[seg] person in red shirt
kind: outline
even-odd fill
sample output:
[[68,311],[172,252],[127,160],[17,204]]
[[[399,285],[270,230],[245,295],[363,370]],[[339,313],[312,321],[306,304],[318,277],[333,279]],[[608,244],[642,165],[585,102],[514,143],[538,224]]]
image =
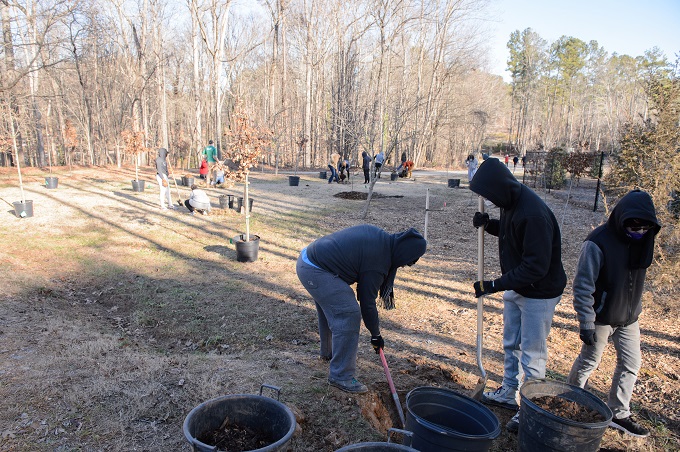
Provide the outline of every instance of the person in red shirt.
[[204,159],[202,159],[201,164],[199,170],[199,175],[201,179],[206,179],[209,171],[209,166],[207,161],[204,157]]

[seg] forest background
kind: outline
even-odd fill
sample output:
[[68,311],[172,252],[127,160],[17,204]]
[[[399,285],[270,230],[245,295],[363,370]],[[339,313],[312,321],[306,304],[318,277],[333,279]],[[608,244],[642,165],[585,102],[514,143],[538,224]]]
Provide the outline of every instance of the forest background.
[[[667,224],[677,223],[678,189],[678,64],[655,47],[638,56],[611,54],[596,42],[565,36],[549,43],[530,28],[514,31],[508,39],[510,83],[488,71],[484,27],[489,25],[487,0],[363,0],[348,2],[333,0],[263,0],[256,2],[201,0],[143,0],[128,2],[121,0],[0,0],[3,42],[0,53],[3,76],[0,80],[0,166],[107,165],[151,165],[159,147],[169,148],[175,168],[197,168],[199,151],[212,139],[224,158],[237,101],[241,101],[258,126],[272,131],[272,145],[262,154],[262,163],[276,168],[323,168],[334,151],[356,164],[364,150],[371,155],[383,150],[390,166],[404,153],[419,167],[460,168],[469,153],[525,155],[528,151],[560,154],[573,180],[588,169],[564,161],[565,154],[607,155],[607,166],[612,168],[606,188],[614,195],[638,186],[651,192]],[[678,233],[667,228],[660,259],[678,255]],[[594,176],[599,169],[593,157],[585,162]],[[680,270],[676,257],[666,269]],[[126,146],[132,136],[138,145]]]

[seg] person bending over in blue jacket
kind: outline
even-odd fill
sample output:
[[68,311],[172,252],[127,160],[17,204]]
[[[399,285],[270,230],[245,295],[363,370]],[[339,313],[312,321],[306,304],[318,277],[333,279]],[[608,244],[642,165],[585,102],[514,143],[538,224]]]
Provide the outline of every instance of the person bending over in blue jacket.
[[[371,343],[377,354],[385,345],[380,330],[376,299],[379,293],[387,309],[394,306],[393,285],[398,268],[412,265],[425,253],[427,244],[422,235],[413,228],[392,235],[375,226],[365,224],[347,228],[317,239],[301,251],[296,268],[299,280],[314,300],[318,316],[318,325],[320,340],[320,358],[330,361],[328,381],[330,385],[351,393],[362,393],[367,391],[367,387],[356,379],[356,365],[361,319],[371,334]],[[356,282],[356,295],[350,286]]]
[[[494,280],[474,282],[474,288],[476,296],[503,291],[503,324],[504,374],[501,386],[494,391],[483,393],[482,402],[513,409],[518,409],[518,392],[523,372],[525,381],[545,378],[547,356],[547,341],[555,308],[559,302],[566,284],[566,277],[561,258],[561,233],[554,214],[538,195],[528,187],[517,181],[508,168],[496,158],[489,158],[480,165],[470,184],[470,189],[488,200],[500,209],[500,219],[490,219],[488,214],[477,212],[472,220],[475,227],[485,227],[487,233],[498,237],[500,263],[502,276]],[[513,433],[519,430],[519,410],[505,427]]]

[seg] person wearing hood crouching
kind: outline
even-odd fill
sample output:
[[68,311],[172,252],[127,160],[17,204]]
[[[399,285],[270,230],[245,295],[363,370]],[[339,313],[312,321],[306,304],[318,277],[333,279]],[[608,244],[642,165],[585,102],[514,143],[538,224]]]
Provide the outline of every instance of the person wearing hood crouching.
[[[386,308],[394,307],[393,286],[397,270],[401,267],[413,265],[426,251],[427,242],[419,232],[412,228],[396,234],[390,234],[375,226],[366,224],[347,228],[317,239],[301,251],[296,268],[299,280],[315,301],[320,339],[320,358],[330,362],[328,384],[350,393],[362,393],[367,391],[367,387],[356,379],[356,362],[361,322],[362,321],[371,334],[371,344],[377,353],[385,346],[380,330],[376,299],[379,294]],[[356,295],[350,286],[356,282]]]
[[651,197],[643,191],[635,190],[625,195],[613,209],[607,222],[591,232],[583,243],[573,284],[573,303],[578,319],[582,344],[580,353],[574,362],[567,381],[571,384],[584,388],[590,375],[598,366],[610,337],[616,351],[617,364],[613,375],[607,403],[613,414],[613,419],[610,426],[636,437],[647,437],[650,431],[636,422],[631,416],[630,403],[634,387],[641,364],[640,331],[638,319],[642,309],[642,294],[647,269],[652,263],[655,238],[660,229]]
[[193,216],[196,211],[204,215],[208,215],[211,209],[210,199],[207,194],[203,190],[199,189],[197,185],[193,184],[191,187],[192,192],[190,198],[185,201],[184,203],[186,207]]
[[[161,209],[165,210],[169,208],[174,209],[171,199],[167,159],[168,151],[164,148],[160,148],[155,162],[157,171],[156,177],[160,190],[160,205]],[[167,207],[166,204],[166,199],[167,201]]]
[[[547,357],[547,341],[555,309],[560,300],[566,284],[566,277],[561,258],[561,235],[559,225],[552,211],[534,191],[517,181],[508,168],[499,159],[489,158],[480,165],[470,184],[470,189],[498,207],[500,211],[500,219],[490,219],[488,214],[477,212],[472,221],[475,227],[485,227],[487,233],[498,237],[499,255],[502,276],[494,280],[474,282],[474,288],[476,297],[496,292],[503,291],[503,325],[504,374],[502,385],[494,391],[483,393],[482,402],[512,409],[518,409],[518,396],[522,372],[526,381],[545,378]],[[505,427],[513,433],[519,430],[519,410]]]

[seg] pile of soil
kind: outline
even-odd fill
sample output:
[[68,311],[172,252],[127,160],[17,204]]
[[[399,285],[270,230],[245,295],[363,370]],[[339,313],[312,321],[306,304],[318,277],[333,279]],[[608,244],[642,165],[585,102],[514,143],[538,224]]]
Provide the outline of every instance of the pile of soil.
[[205,444],[211,445],[217,447],[219,451],[238,452],[242,452],[260,449],[269,446],[275,442],[270,436],[262,432],[246,427],[230,424],[226,422],[220,428],[206,433],[205,435],[198,439]]
[[557,396],[542,396],[532,400],[538,407],[559,417],[583,423],[598,423],[606,420],[602,414],[577,403]]
[[[335,197],[343,199],[358,200],[366,200],[368,196],[368,192],[363,192],[352,191],[348,192],[340,192],[333,195]],[[403,195],[388,196],[373,192],[372,199],[379,198],[403,198]]]

